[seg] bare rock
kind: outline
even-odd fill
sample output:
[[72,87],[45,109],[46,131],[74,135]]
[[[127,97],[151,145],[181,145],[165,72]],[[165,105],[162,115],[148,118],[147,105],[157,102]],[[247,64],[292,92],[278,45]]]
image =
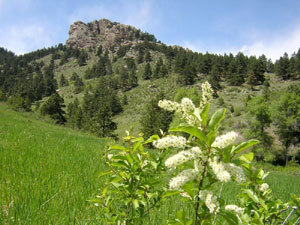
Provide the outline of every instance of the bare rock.
[[104,49],[111,49],[122,44],[131,42],[136,40],[136,34],[140,31],[133,27],[128,25],[119,24],[119,23],[112,22],[106,19],[102,19],[96,22],[96,20],[90,23],[86,24],[80,21],[73,23],[70,27],[69,34],[69,38],[66,42],[66,47],[91,48],[96,48],[101,44]]

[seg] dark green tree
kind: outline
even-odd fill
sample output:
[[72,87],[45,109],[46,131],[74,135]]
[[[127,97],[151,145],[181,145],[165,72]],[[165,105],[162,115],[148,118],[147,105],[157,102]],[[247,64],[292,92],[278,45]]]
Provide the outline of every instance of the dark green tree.
[[290,78],[289,63],[289,57],[287,53],[284,53],[284,56],[282,57],[277,61],[276,62],[276,74],[284,80],[286,80]]
[[144,62],[144,50],[141,48],[139,48],[137,59],[137,63],[140,64]]
[[102,45],[100,45],[97,50],[96,56],[97,55],[99,58],[101,56],[103,52],[103,48]]
[[160,134],[160,129],[164,130],[162,131],[167,131],[172,120],[173,115],[174,114],[158,107],[158,101],[164,99],[164,95],[161,93],[154,96],[156,97],[151,98],[149,102],[147,103],[145,107],[145,111],[140,121],[141,127],[141,131],[144,135],[145,138],[147,138],[154,134]]
[[83,113],[81,108],[79,104],[79,102],[77,98],[75,98],[74,102],[72,102],[68,105],[67,110],[67,116],[68,120],[67,121],[69,125],[75,128],[81,129],[83,124]]
[[208,80],[212,87],[215,91],[221,89],[220,80],[220,72],[217,66],[215,65],[214,64],[210,72],[209,73]]
[[65,107],[64,102],[64,100],[59,94],[55,93],[50,96],[50,98],[42,105],[41,110],[41,114],[44,115],[48,115],[53,119],[59,124],[64,124],[66,121],[65,115],[65,111],[62,109]]
[[86,63],[87,57],[88,59],[88,54],[83,50],[81,50],[77,60],[78,65],[81,66],[85,65]]
[[146,63],[144,70],[144,72],[142,78],[145,80],[147,80],[151,78],[152,74],[152,72],[151,67],[149,63]]
[[259,96],[254,98],[252,98],[247,104],[249,113],[254,117],[254,121],[251,124],[251,137],[255,138],[259,140],[260,140],[260,144],[255,147],[256,158],[259,160],[263,160],[267,152],[270,151],[272,145],[273,139],[266,131],[266,128],[270,126],[272,122],[271,118],[271,114],[269,109],[268,104],[263,97]]
[[61,74],[60,79],[60,87],[68,86],[68,82],[65,78],[63,74]]
[[144,60],[146,61],[144,62],[148,62],[146,63],[151,62],[152,58],[151,57],[150,51],[148,49],[145,54]]
[[153,72],[153,76],[151,76],[155,79],[161,78],[160,77],[160,71],[163,64],[163,61],[161,57],[160,57],[158,61],[156,62],[154,71]]
[[277,105],[277,112],[275,116],[277,131],[278,136],[284,147],[283,154],[282,152],[283,156],[286,166],[290,158],[289,152],[289,147],[292,145],[297,145],[300,141],[300,101],[300,84],[291,84],[285,91],[283,95],[281,95],[279,103]]
[[99,109],[95,114],[95,115],[92,119],[92,124],[91,131],[100,137],[115,137],[114,131],[117,129],[117,125],[112,119],[112,113],[107,105],[103,104]]

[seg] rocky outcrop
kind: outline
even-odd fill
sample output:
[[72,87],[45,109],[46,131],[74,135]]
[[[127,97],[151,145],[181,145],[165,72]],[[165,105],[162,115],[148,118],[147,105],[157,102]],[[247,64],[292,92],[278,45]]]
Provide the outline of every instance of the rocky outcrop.
[[87,48],[92,47],[97,47],[100,45],[102,45],[104,49],[109,49],[111,50],[118,47],[121,43],[126,44],[135,40],[139,37],[140,31],[135,28],[131,26],[112,22],[106,19],[102,19],[98,21],[94,21],[90,23],[86,24],[80,21],[76,22],[70,26],[69,34],[69,38],[66,42],[66,46],[69,47]]

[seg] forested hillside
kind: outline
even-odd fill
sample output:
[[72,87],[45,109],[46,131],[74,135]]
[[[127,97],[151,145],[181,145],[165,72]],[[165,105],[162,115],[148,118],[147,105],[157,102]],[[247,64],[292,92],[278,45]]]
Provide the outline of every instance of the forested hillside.
[[67,43],[18,56],[2,48],[0,50],[0,101],[7,101],[15,110],[30,111],[52,118],[56,123],[92,133],[100,137],[111,136],[117,138],[132,126],[135,133],[142,132],[147,136],[154,133],[158,133],[161,128],[166,131],[170,125],[180,123],[179,117],[164,111],[155,106],[160,99],[165,98],[180,102],[183,97],[190,97],[197,106],[200,100],[200,84],[208,79],[214,90],[214,105],[227,108],[228,119],[226,129],[234,128],[248,137],[258,138],[262,143],[255,149],[257,159],[283,164],[291,160],[299,159],[299,104],[300,49],[289,57],[286,53],[274,63],[264,55],[258,57],[241,54],[234,55],[230,53],[222,55],[195,52],[178,46],[168,46],[156,40],[155,36],[132,27],[103,19],[86,24],[78,21],[71,26]]

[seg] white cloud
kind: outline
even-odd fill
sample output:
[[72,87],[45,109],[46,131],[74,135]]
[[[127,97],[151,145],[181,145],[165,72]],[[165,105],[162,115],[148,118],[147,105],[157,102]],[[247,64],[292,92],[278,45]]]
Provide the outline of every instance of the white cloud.
[[152,6],[150,1],[142,1],[134,8],[134,12],[132,12],[132,8],[131,7],[127,7],[125,14],[125,23],[128,24],[129,24],[142,29],[147,29],[148,26],[155,21],[155,18],[153,14],[152,16]]
[[196,52],[200,52],[204,53],[207,52],[217,54],[222,54],[227,53],[227,54],[231,53],[235,54],[238,53],[238,47],[234,46],[229,47],[227,46],[220,46],[208,44],[201,41],[192,42],[190,41],[183,41],[180,45],[191,50]]
[[269,37],[269,40],[257,40],[255,41],[251,44],[242,46],[240,50],[241,51],[248,55],[254,55],[258,56],[264,54],[269,58],[270,58],[274,61],[278,59],[286,52],[289,54],[291,54],[296,51],[296,53],[299,47],[300,49],[300,30],[299,25],[298,27],[287,33],[279,34],[273,37]]
[[112,5],[111,1],[109,5],[99,3],[101,4],[87,6],[80,8],[73,13],[69,18],[69,24],[79,20],[87,22],[90,22],[94,20],[98,20],[102,18],[106,18],[111,20],[125,24],[128,24],[144,30],[145,29],[149,30],[150,27],[153,27],[158,24],[156,18],[155,13],[152,7],[152,0],[144,0],[139,2],[133,1],[124,1],[113,4]]
[[23,54],[40,48],[47,47],[51,46],[52,43],[51,38],[48,31],[43,27],[39,25],[35,25],[31,24],[33,25],[23,26],[13,26],[9,28],[5,29],[0,29],[0,33],[4,33],[7,35],[3,36],[0,36],[0,46],[2,46],[12,51],[17,54]]
[[[241,44],[232,45],[228,46],[224,46],[217,43],[213,44],[199,41],[192,42],[188,41],[183,41],[182,46],[198,52],[207,52],[220,54],[229,53],[237,54],[238,52],[242,52],[247,55],[252,55],[259,56],[265,54],[267,58],[271,58],[274,62],[282,56],[286,51],[290,56],[293,52],[297,52],[300,47],[300,27],[299,23],[296,27],[291,28],[289,32],[284,32],[280,33],[278,32],[272,36],[261,33],[257,33],[251,37],[249,43],[243,45]],[[248,35],[251,36],[251,34]]]

